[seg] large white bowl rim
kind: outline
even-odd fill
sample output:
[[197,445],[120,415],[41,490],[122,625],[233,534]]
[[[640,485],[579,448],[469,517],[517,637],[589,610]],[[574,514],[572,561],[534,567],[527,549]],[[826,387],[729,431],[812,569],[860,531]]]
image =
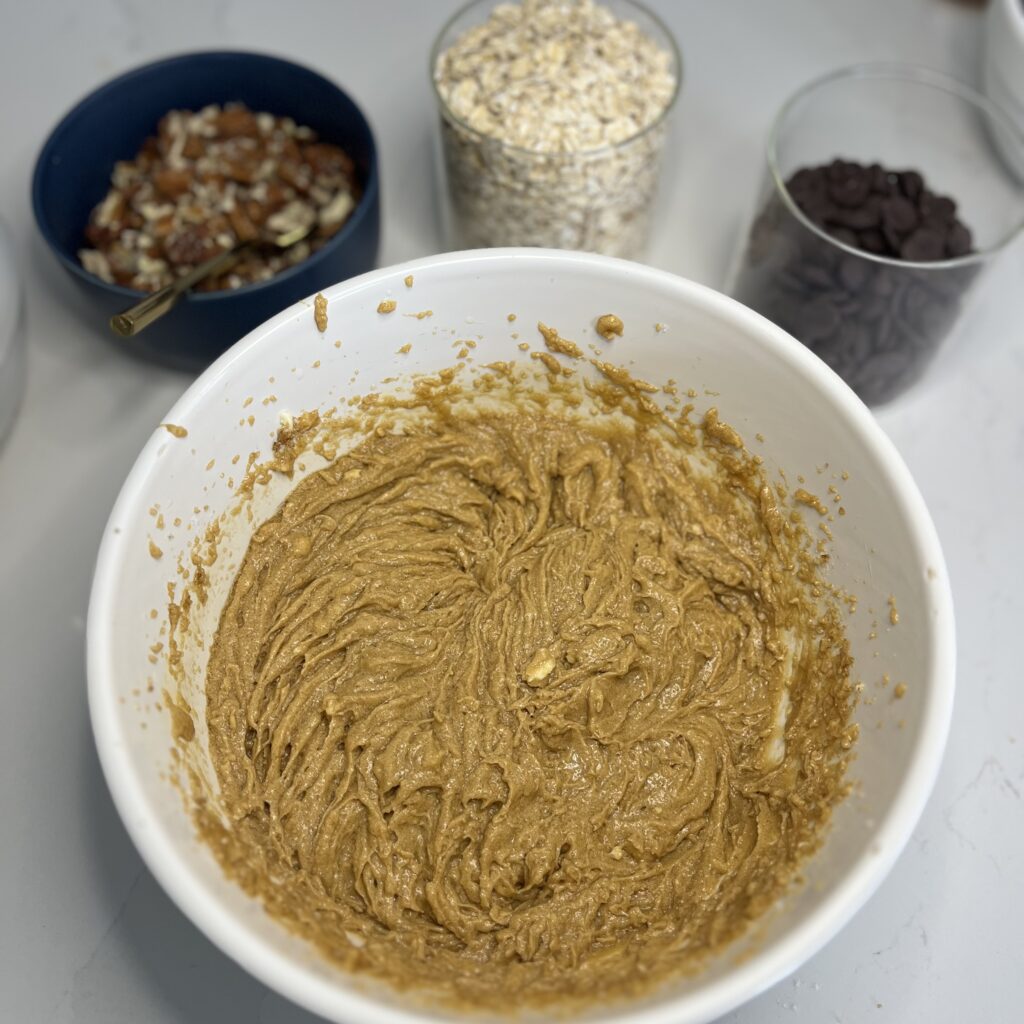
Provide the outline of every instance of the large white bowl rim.
[[[952,600],[939,539],[922,497],[901,457],[866,407],[834,373],[791,336],[757,314],[717,291],[666,272],[602,256],[538,249],[493,249],[443,254],[401,264],[402,275],[446,268],[488,273],[488,268],[514,261],[546,264],[554,274],[561,267],[619,267],[623,273],[648,279],[676,292],[680,302],[704,308],[742,333],[754,336],[778,358],[794,367],[840,410],[874,460],[907,519],[915,524],[920,548],[937,578],[928,697],[914,759],[891,804],[875,824],[873,856],[861,858],[815,910],[785,936],[750,955],[725,976],[678,996],[634,1007],[626,1005],[588,1017],[629,1020],[630,1024],[703,1024],[725,1014],[781,980],[821,949],[867,901],[893,866],[920,817],[938,772],[951,720],[954,685],[955,649]],[[87,632],[88,696],[93,729],[103,771],[121,818],[150,871],[182,911],[219,947],[253,975],[307,1009],[334,1021],[412,1024],[451,1018],[440,1011],[380,1003],[287,959],[259,940],[200,883],[167,835],[156,809],[149,804],[127,757],[112,677],[112,649],[117,640],[108,626],[116,600],[114,536],[108,528],[100,549],[91,594]],[[191,410],[236,361],[296,312],[293,306],[249,333],[203,373],[164,418],[170,423],[187,421]],[[133,505],[161,440],[155,435],[143,450],[123,486],[111,516],[111,524]],[[383,268],[334,286],[324,293],[331,303],[395,275],[397,268]]]

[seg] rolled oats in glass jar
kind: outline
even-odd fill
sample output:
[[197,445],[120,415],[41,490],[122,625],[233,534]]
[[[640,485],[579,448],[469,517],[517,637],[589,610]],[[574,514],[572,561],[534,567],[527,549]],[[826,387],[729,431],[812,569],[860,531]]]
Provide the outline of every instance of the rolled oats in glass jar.
[[680,56],[671,35],[658,19],[631,0],[526,0],[516,3],[475,0],[453,17],[438,36],[432,55],[433,78],[440,114],[447,243],[453,248],[523,245],[584,250],[631,258],[645,251],[670,113],[680,87]]

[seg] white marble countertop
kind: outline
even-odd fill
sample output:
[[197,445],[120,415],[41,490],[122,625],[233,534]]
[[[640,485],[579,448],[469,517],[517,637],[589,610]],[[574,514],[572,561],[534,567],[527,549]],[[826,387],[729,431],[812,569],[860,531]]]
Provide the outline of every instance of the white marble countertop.
[[[437,250],[429,140],[435,125],[426,74],[426,48],[453,1],[215,0],[158,4],[144,0],[41,0],[8,13],[0,37],[0,213],[12,226],[25,277],[30,374],[19,418],[0,456],[0,822],[0,1018],[14,1023],[195,1024],[245,1020],[279,1024],[313,1021],[222,956],[173,906],[140,862],[114,811],[99,769],[87,720],[83,650],[88,587],[99,536],[117,491],[141,445],[190,378],[126,358],[87,320],[78,294],[35,235],[27,196],[33,159],[52,124],[84,93],[123,68],[172,52],[217,46],[266,49],[304,61],[339,80],[365,108],[377,132],[383,173],[384,265]],[[1024,252],[1018,243],[986,279],[974,311],[924,382],[880,416],[925,492],[946,549],[957,607],[960,655],[955,721],[943,770],[922,822],[888,881],[845,931],[794,976],[726,1019],[733,1024],[792,1022],[996,1022],[1020,1020],[1024,1005],[1024,723],[1024,669],[1018,646],[1022,625],[1024,458]],[[793,87],[829,68],[866,59],[911,59],[977,81],[981,14],[951,0],[716,0],[652,0],[681,41],[687,69],[651,263],[718,286],[762,172],[761,149],[770,117]]]

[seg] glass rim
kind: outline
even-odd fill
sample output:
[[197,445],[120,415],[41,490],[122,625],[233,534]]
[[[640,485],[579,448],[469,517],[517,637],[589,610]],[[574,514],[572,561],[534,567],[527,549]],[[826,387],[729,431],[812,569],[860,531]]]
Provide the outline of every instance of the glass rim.
[[[1000,106],[973,88],[954,77],[920,65],[898,62],[872,62],[850,65],[814,78],[788,97],[771,123],[766,151],[768,165],[773,184],[789,211],[804,227],[833,246],[847,253],[878,264],[897,268],[919,270],[945,270],[971,266],[981,263],[1008,246],[1024,230],[1024,201],[1017,219],[1005,234],[990,245],[963,256],[931,261],[911,261],[875,254],[840,241],[816,224],[801,210],[787,187],[778,163],[777,146],[782,125],[798,103],[822,87],[842,79],[885,80],[908,83],[938,90],[961,99],[981,113],[1012,138],[1024,161],[1024,133]],[[1024,181],[1018,190],[1024,198]]]
[[433,93],[443,116],[452,123],[478,139],[501,147],[512,152],[526,154],[532,157],[561,158],[591,157],[615,151],[635,142],[665,122],[673,110],[679,97],[683,80],[683,62],[680,48],[674,36],[662,18],[638,0],[614,0],[618,4],[632,8],[650,20],[664,37],[674,64],[675,80],[672,93],[664,107],[650,123],[631,135],[617,142],[579,150],[538,150],[506,142],[496,136],[488,135],[474,128],[455,113],[440,92],[436,77],[437,61],[441,54],[441,43],[451,28],[462,16],[475,7],[482,7],[502,0],[467,0],[442,25],[431,47],[429,57],[429,76]]

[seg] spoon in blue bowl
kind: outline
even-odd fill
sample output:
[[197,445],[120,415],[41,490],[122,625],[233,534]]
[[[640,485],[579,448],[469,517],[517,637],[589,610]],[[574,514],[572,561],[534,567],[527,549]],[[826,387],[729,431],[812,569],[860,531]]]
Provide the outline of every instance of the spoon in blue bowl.
[[308,236],[314,224],[303,224],[283,233],[264,239],[244,241],[219,253],[129,308],[111,317],[109,322],[112,330],[121,337],[133,337],[171,310],[185,292],[204,279],[227,270],[249,249],[259,242],[284,251]]

